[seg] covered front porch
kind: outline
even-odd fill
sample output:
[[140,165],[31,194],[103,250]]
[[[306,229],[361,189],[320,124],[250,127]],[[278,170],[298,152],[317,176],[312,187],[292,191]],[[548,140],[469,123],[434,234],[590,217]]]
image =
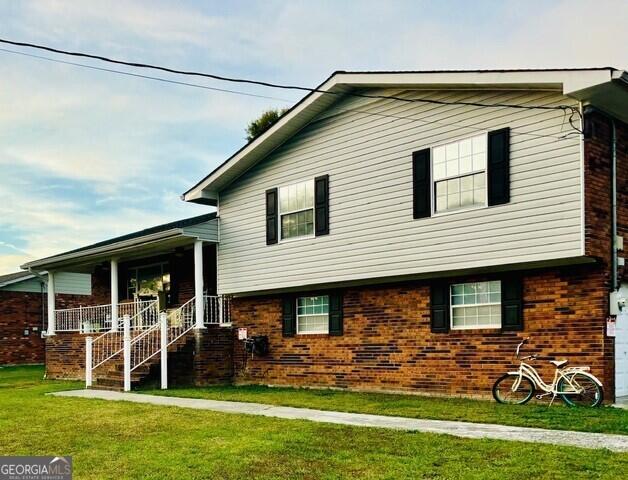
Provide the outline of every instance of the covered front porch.
[[[217,295],[216,272],[216,251],[218,240],[217,218],[212,214],[159,226],[30,263],[24,266],[35,273],[47,272],[47,325],[46,332],[48,351],[46,360],[48,372],[60,378],[84,378],[89,386],[98,375],[102,384],[119,380],[126,390],[143,375],[148,375],[151,367],[161,360],[164,379],[162,385],[166,384],[168,354],[187,349],[186,344],[193,332],[206,332],[209,327],[213,336],[229,337],[230,329],[220,333],[214,328],[229,327],[231,322],[230,298]],[[55,291],[55,277],[60,272],[90,273],[92,277],[92,294],[84,305],[62,305]]]

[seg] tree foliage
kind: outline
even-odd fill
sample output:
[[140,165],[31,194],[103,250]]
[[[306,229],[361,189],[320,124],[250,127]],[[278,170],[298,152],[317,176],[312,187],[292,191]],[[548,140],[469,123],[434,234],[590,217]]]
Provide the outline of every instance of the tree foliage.
[[289,109],[270,109],[265,111],[256,119],[250,122],[249,123],[246,128],[247,139],[249,142],[261,135],[276,123],[279,118]]

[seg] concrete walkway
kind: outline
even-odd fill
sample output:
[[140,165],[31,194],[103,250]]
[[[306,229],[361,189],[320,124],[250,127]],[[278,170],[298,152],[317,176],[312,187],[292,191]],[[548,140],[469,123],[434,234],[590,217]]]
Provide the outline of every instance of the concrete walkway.
[[628,435],[618,435],[541,429],[465,422],[416,419],[411,418],[317,410],[312,409],[275,406],[263,404],[186,398],[96,390],[77,390],[51,393],[55,396],[87,398],[119,401],[126,401],[147,404],[209,410],[217,412],[256,415],[286,419],[297,419],[328,423],[358,426],[385,428],[452,435],[467,438],[481,438],[542,443],[596,449],[604,448],[618,452],[628,452]]

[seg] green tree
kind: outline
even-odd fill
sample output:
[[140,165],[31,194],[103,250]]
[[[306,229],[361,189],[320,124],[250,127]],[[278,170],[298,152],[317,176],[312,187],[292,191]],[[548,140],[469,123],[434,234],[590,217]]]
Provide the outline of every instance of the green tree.
[[276,123],[277,120],[289,109],[286,108],[282,109],[270,109],[265,111],[256,119],[250,122],[246,127],[247,139],[249,142],[261,135]]

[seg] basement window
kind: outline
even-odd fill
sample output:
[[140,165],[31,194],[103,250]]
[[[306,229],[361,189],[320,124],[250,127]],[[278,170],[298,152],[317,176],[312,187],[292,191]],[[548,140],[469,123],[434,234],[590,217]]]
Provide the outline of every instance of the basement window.
[[451,328],[456,329],[497,328],[501,328],[501,281],[490,281],[488,282],[478,282],[453,284],[450,288]]
[[320,295],[322,296],[297,297],[297,334],[329,334],[329,295]]

